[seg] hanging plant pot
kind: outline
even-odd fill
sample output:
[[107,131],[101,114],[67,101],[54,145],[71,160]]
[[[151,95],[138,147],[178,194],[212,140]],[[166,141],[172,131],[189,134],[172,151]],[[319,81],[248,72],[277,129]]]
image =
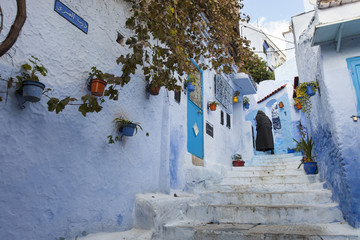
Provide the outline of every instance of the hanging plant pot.
[[121,131],[119,132],[126,136],[133,136],[135,132],[136,126],[136,124],[132,123],[125,123],[121,125],[119,130]]
[[107,84],[107,82],[101,79],[93,79],[90,81],[91,87],[91,94],[95,96],[103,96],[105,88]]
[[24,82],[23,80],[22,93],[23,97],[25,101],[36,102],[40,101],[42,93],[45,87],[46,86],[42,83],[38,81],[34,81],[26,80]]
[[240,160],[235,160],[233,161],[232,162],[233,166],[236,167],[240,167],[244,166],[245,162],[246,161]]
[[211,103],[210,102],[209,107],[211,111],[216,111],[217,105],[216,103]]
[[280,102],[279,105],[280,108],[283,108],[284,106],[283,102]]
[[315,94],[314,90],[314,86],[312,84],[308,84],[310,85],[307,85],[307,89],[306,92],[307,90],[307,95],[310,96],[314,96]]
[[238,102],[238,98],[239,97],[235,96],[233,98],[233,103],[237,103]]
[[250,105],[249,103],[245,103],[244,106],[245,109],[249,109]]
[[160,87],[152,85],[151,83],[149,86],[149,92],[150,94],[155,96],[159,94],[160,88]]
[[299,101],[297,104],[296,102],[296,106],[295,104],[297,110],[303,109],[302,108],[301,103]]
[[306,162],[302,163],[304,164],[304,169],[306,173],[306,174],[310,175],[311,174],[316,174],[318,173],[317,162]]
[[187,82],[186,87],[189,92],[193,92],[195,89],[195,87],[192,82]]

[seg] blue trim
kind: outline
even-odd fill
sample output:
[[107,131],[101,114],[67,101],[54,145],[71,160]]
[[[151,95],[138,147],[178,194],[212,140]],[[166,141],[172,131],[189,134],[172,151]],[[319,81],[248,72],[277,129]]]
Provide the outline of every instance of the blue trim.
[[360,113],[360,57],[352,57],[354,58],[350,58],[346,59],[349,71],[352,79],[356,94],[357,104],[357,115],[359,115]]

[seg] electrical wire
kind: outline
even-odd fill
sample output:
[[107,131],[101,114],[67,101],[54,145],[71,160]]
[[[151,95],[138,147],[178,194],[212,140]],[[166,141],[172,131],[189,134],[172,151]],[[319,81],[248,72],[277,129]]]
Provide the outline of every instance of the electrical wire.
[[288,43],[294,44],[294,42],[289,41],[278,37],[270,34],[264,33],[264,32],[250,27],[243,25],[242,25],[243,27],[248,28],[254,31],[258,32],[267,36],[269,36],[277,39],[280,40],[284,41]]
[[[279,52],[283,52],[283,51],[295,49],[295,47],[291,47],[293,48],[283,49],[285,50],[280,50],[266,51],[266,53]],[[262,51],[253,51],[251,52],[258,53],[265,53]]]

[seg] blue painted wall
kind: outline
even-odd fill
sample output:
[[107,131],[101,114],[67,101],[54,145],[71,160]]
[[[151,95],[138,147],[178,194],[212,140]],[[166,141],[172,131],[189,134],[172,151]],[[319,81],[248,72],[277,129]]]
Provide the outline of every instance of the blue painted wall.
[[332,189],[334,198],[340,205],[341,210],[342,210],[347,221],[352,225],[359,228],[360,218],[360,183],[359,185],[360,177],[360,173],[359,150],[355,151],[349,149],[348,151],[341,151],[339,147],[335,142],[328,125],[325,126],[322,126],[312,133],[314,144],[314,152],[319,165],[319,172],[322,178],[326,179]]

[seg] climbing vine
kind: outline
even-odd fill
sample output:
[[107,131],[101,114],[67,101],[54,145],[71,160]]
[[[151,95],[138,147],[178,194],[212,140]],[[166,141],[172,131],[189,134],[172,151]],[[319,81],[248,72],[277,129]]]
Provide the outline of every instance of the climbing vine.
[[311,86],[315,94],[318,89],[319,89],[319,86],[317,81],[313,81],[309,82],[305,82],[300,84],[296,89],[296,96],[297,94],[296,102],[300,102],[302,107],[302,112],[308,117],[310,116],[312,105],[310,97],[312,97],[307,94],[307,86]]
[[[180,90],[184,75],[195,73],[196,69],[189,59],[194,59],[202,70],[213,69],[227,73],[232,71],[231,65],[235,63],[240,70],[244,70],[245,62],[254,60],[254,55],[249,48],[249,42],[239,37],[238,28],[239,21],[249,21],[249,16],[241,14],[239,10],[243,8],[242,0],[170,0],[124,0],[131,3],[133,15],[126,20],[126,26],[133,30],[134,34],[125,42],[133,52],[118,58],[117,62],[122,65],[122,84],[130,81],[132,75],[138,67],[143,70],[147,82],[157,86],[163,86],[169,90]],[[209,64],[200,61],[201,56],[208,59]]]

